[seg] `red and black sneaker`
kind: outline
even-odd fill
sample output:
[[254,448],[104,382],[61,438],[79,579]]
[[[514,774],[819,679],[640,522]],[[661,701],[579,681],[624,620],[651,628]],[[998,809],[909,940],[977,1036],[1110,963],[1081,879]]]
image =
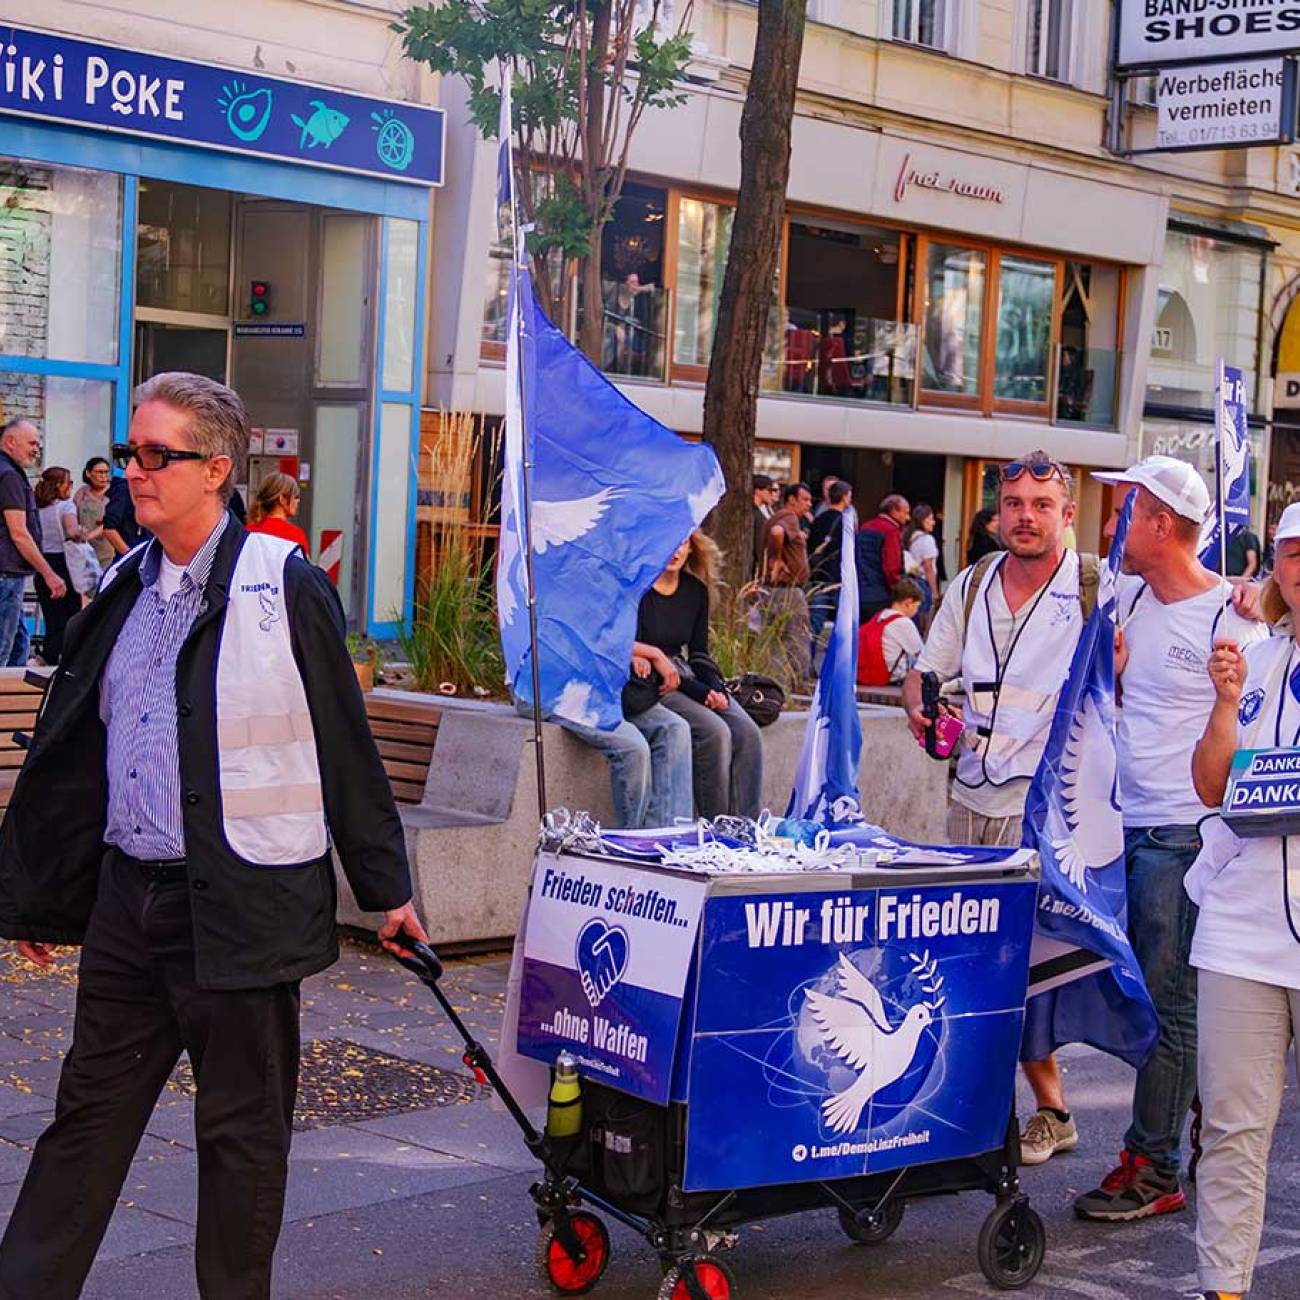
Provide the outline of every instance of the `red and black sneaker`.
[[1132,1154],[1126,1150],[1122,1153],[1120,1165],[1109,1173],[1097,1189],[1079,1196],[1074,1203],[1075,1213],[1083,1219],[1107,1222],[1126,1222],[1180,1211],[1186,1208],[1186,1199],[1176,1174],[1159,1171],[1147,1157]]

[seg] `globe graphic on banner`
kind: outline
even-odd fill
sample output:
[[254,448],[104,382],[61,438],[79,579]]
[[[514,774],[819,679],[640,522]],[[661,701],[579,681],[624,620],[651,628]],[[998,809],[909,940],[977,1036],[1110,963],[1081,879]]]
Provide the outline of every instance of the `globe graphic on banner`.
[[[861,1005],[846,988],[839,964],[830,968],[821,978],[799,988],[791,1000],[792,1023],[788,1071],[794,1075],[807,1102],[819,1110],[825,1100],[865,1084],[870,1102],[863,1107],[855,1132],[888,1124],[920,1097],[932,1075],[942,1044],[945,1026],[941,1015],[921,1010],[934,1000],[933,978],[927,979],[923,956],[892,949],[864,949],[845,956],[849,964],[876,989],[888,1023],[871,1034],[873,1063],[866,1068],[886,1077],[873,1093],[864,1070],[857,1068],[846,1052],[828,1041],[826,1020],[805,990],[838,1001],[851,1019],[860,1019],[855,1008]],[[868,1036],[854,1032],[853,1043],[866,1053]],[[790,1092],[792,1083],[787,1077],[782,1092]]]

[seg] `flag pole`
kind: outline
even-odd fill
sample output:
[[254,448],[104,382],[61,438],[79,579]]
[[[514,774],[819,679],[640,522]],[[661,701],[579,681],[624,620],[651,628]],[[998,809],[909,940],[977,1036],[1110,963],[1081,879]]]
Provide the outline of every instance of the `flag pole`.
[[524,390],[526,367],[524,363],[524,323],[519,296],[519,268],[523,256],[517,206],[513,146],[513,123],[510,68],[505,66],[502,75],[502,93],[505,98],[506,147],[512,233],[511,284],[513,298],[518,362],[517,373],[520,390],[520,410],[522,455],[522,494],[523,538],[528,610],[537,796],[539,821],[548,812],[540,688],[539,649],[531,515],[531,488],[532,454],[527,421],[528,406]]
[[1214,376],[1214,480],[1216,487],[1214,494],[1218,500],[1219,560],[1219,581],[1227,583],[1227,502],[1223,488],[1223,420],[1227,408],[1223,398],[1225,379],[1223,372],[1223,358],[1221,355]]

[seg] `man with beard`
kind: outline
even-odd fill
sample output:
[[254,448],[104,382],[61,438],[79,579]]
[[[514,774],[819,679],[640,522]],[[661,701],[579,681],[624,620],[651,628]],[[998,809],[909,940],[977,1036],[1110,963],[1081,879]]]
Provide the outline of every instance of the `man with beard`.
[[[1028,788],[1046,746],[1057,703],[1084,621],[1097,600],[1098,562],[1066,548],[1064,537],[1077,512],[1070,470],[1039,450],[1001,467],[998,499],[1000,536],[1007,549],[985,557],[958,575],[936,616],[916,668],[905,678],[902,696],[911,730],[921,740],[929,722],[922,712],[921,675],[932,671],[943,681],[960,677],[965,698],[963,742],[951,791],[947,827],[950,843],[1019,847]],[[1056,1058],[1022,1063],[1039,1108],[1021,1136],[1023,1163],[1036,1164],[1078,1145],[1077,1129],[1066,1104]]]

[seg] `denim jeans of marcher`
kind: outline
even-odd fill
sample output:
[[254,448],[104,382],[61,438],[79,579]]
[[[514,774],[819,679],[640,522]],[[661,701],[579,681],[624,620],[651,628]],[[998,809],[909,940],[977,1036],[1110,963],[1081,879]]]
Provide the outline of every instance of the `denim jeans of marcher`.
[[9,667],[21,667],[26,665],[28,654],[28,637],[23,617],[23,596],[27,578],[20,576],[0,575],[0,663]]
[[660,703],[632,717],[631,723],[643,736],[649,747],[650,791],[642,826],[651,827],[670,826],[680,820],[690,820],[694,817],[692,750],[692,738],[689,724]]
[[1201,848],[1196,826],[1166,826],[1125,829],[1129,936],[1158,1016],[1159,1036],[1154,1053],[1137,1072],[1131,1125],[1125,1137],[1125,1148],[1148,1159],[1164,1172],[1177,1172],[1184,1123],[1196,1090],[1197,1058],[1196,972],[1188,960],[1198,912],[1183,887],[1183,877]]

